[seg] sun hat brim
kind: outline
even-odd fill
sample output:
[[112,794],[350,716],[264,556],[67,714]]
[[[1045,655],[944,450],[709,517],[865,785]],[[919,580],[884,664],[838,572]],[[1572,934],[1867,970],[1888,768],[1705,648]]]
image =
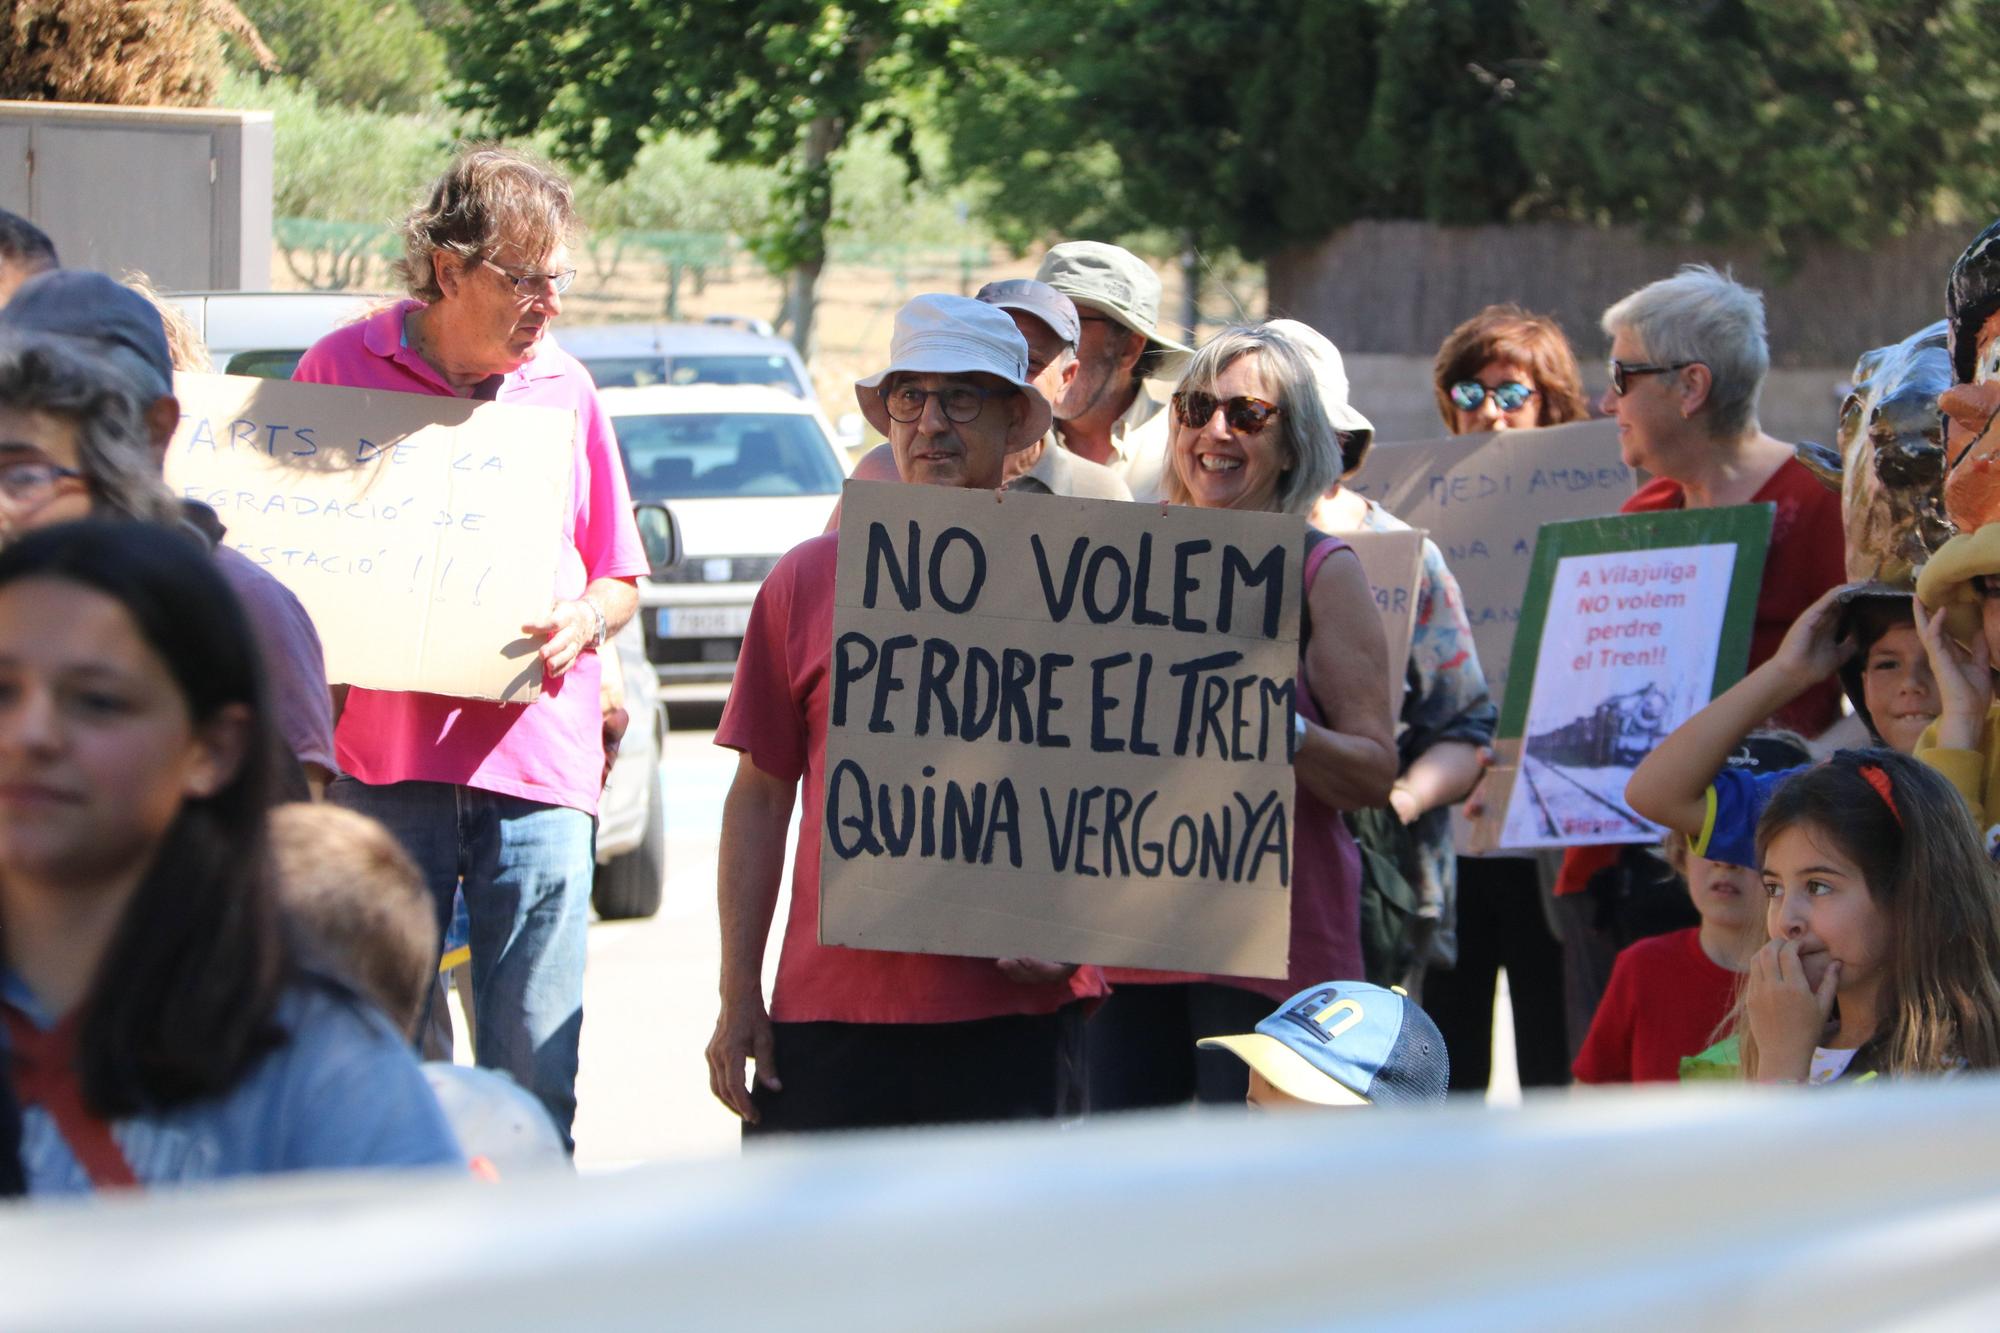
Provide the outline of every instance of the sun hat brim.
[[1053,410],[1047,399],[1033,383],[1012,373],[995,359],[990,345],[983,340],[958,334],[948,329],[933,329],[908,339],[891,365],[855,382],[856,401],[864,417],[884,438],[889,438],[892,423],[879,390],[886,378],[899,373],[988,374],[1022,390],[1028,410],[1008,438],[1007,452],[1014,453],[1046,435],[1053,422]]

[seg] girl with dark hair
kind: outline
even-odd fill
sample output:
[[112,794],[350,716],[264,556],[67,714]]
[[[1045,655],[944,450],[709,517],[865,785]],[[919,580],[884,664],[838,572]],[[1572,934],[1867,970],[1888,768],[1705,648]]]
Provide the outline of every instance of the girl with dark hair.
[[265,848],[271,749],[254,644],[238,604],[203,550],[180,532],[147,524],[87,522],[36,531],[0,552],[0,999],[12,1091],[22,1110],[21,1161],[31,1194],[299,1169],[459,1163],[457,1148],[410,1052],[378,1015],[335,984],[299,970],[282,935]]
[[1769,942],[1752,963],[1736,1013],[1743,1072],[1751,1081],[1820,1083],[1870,1074],[1905,1076],[2000,1068],[2000,886],[1964,804],[1946,779],[1917,761],[1887,749],[1845,751],[1790,778],[1774,793],[1760,820],[1756,840],[1767,894]]

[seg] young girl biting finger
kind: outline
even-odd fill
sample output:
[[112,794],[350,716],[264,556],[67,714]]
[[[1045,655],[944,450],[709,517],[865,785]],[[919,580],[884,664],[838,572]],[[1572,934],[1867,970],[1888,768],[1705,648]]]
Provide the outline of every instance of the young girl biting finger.
[[1904,1077],[2000,1067],[2000,890],[1968,811],[1948,782],[1927,766],[1885,748],[1843,752],[1790,778],[1774,792],[1759,821],[1756,843],[1766,892],[1769,941],[1758,953],[1745,980],[1737,1022],[1743,1072],[1752,1082],[1816,1084],[1874,1076]]

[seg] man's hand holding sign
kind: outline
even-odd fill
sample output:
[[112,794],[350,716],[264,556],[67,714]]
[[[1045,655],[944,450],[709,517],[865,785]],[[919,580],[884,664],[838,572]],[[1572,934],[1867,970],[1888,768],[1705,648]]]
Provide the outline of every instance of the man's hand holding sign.
[[820,932],[822,943],[976,956],[1025,956],[1275,977],[1284,974],[1288,945],[1298,580],[1303,531],[1295,518],[1131,505],[855,483],[844,501],[829,705]]

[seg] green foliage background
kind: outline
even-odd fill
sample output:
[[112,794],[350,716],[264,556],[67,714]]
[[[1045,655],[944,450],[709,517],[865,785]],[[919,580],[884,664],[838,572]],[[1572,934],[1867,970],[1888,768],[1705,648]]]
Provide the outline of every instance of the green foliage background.
[[[1185,245],[1259,257],[1368,217],[1460,224],[1541,219],[1639,224],[1655,235],[1758,243],[1775,256],[1818,237],[1860,246],[1930,220],[1977,223],[2000,212],[2000,32],[1990,0],[1697,0],[1649,7],[1620,0],[1003,0],[677,0],[640,6],[568,0],[251,0],[244,5],[288,70],[280,78],[233,74],[223,100],[279,113],[279,213],[375,223],[396,216],[454,140],[470,130],[510,132],[577,169],[588,213],[601,228],[731,232],[752,238],[774,269],[819,261],[831,235],[884,244],[980,241],[989,232],[1020,249],[1062,235],[1111,236],[1164,255]],[[833,128],[818,162],[803,150],[816,124]]]

